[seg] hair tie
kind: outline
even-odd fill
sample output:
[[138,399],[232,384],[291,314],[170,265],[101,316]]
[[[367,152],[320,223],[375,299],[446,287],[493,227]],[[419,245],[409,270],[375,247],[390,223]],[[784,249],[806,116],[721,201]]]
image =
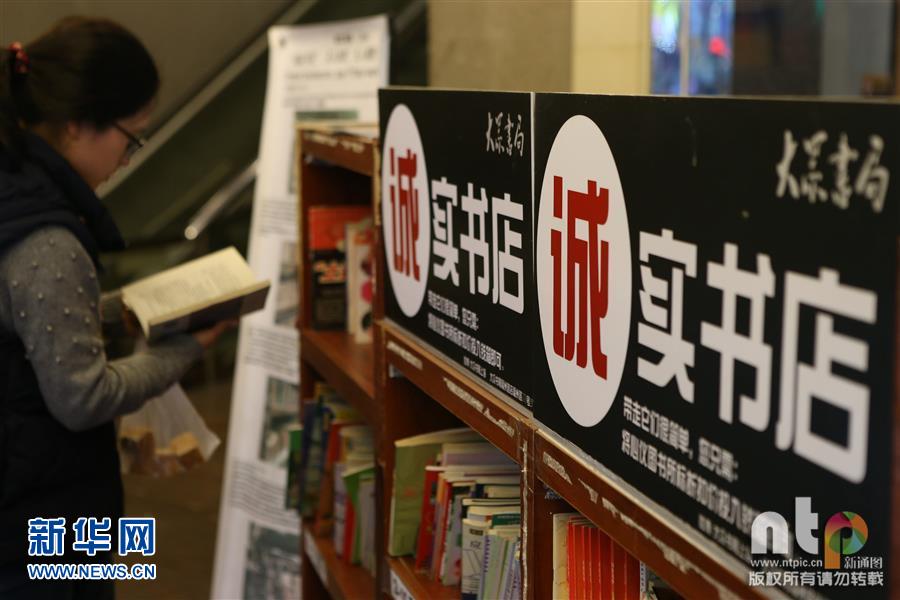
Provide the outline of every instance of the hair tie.
[[8,48],[12,56],[12,61],[13,71],[18,74],[23,75],[27,74],[29,71],[30,61],[28,56],[20,42],[13,42]]

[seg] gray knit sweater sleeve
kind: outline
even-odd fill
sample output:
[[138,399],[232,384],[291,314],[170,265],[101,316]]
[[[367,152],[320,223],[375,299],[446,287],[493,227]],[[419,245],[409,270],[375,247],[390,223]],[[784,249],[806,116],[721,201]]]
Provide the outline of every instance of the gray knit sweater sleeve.
[[58,227],[46,227],[33,233],[5,253],[0,262],[0,326],[15,333],[25,346],[44,398],[52,415],[70,430],[85,430],[137,409],[148,399],[159,394],[181,378],[192,362],[202,354],[202,348],[190,335],[173,336],[125,359],[108,362],[104,353],[100,314],[100,291],[95,268],[84,248],[68,230]]

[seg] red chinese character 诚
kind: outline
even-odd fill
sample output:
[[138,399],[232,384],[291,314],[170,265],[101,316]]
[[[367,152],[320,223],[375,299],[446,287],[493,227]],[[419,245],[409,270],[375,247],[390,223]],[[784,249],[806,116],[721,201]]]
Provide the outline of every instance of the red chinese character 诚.
[[419,237],[419,218],[418,193],[413,183],[417,173],[417,155],[408,149],[405,156],[395,157],[394,149],[390,148],[390,174],[393,180],[390,186],[390,195],[393,223],[393,251],[394,267],[396,271],[412,276],[417,282],[420,278],[420,271],[415,247]]
[[[556,176],[554,180],[553,213],[555,218],[563,219],[563,204],[565,191],[566,215],[564,220],[566,228],[565,266],[563,266],[563,233],[555,229],[551,231],[551,254],[553,258],[553,286],[554,353],[567,360],[574,358],[579,367],[587,366],[587,350],[590,343],[593,370],[597,376],[605,379],[607,375],[607,356],[603,353],[601,343],[601,320],[606,317],[608,306],[608,272],[609,252],[608,241],[598,239],[598,227],[606,223],[609,211],[608,190],[598,186],[597,181],[588,181],[586,193],[564,189],[563,178]],[[562,329],[562,269],[565,268],[566,288],[566,329]],[[587,224],[587,240],[576,236],[576,225],[580,220]],[[576,303],[578,324],[576,331]],[[576,267],[577,271],[577,299],[576,294]]]

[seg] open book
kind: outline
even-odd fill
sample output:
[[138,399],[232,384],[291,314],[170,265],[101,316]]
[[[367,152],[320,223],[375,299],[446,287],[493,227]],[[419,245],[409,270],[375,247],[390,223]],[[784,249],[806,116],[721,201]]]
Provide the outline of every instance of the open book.
[[135,314],[147,339],[151,341],[176,333],[202,329],[223,320],[237,317],[260,309],[264,306],[270,285],[269,280],[258,281],[241,255],[233,246],[143,279],[122,288],[122,303]]

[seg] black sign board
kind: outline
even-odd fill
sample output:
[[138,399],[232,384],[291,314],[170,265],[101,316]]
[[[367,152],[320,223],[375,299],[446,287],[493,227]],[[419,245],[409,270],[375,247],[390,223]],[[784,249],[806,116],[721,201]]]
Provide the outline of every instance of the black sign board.
[[[891,532],[891,482],[894,423],[898,197],[890,170],[899,163],[898,107],[878,104],[537,94],[535,100],[535,309],[541,337],[535,344],[535,417],[748,565],[750,585],[811,586],[828,597],[887,597]],[[782,541],[799,562],[771,576],[758,560],[782,558]],[[762,534],[762,547],[754,548],[751,533]]]
[[385,315],[527,408],[532,406],[531,380],[532,336],[521,324],[534,321],[531,291],[534,284],[532,261],[531,94],[516,93],[434,92],[420,90],[389,89],[380,91],[382,220],[385,262]]

